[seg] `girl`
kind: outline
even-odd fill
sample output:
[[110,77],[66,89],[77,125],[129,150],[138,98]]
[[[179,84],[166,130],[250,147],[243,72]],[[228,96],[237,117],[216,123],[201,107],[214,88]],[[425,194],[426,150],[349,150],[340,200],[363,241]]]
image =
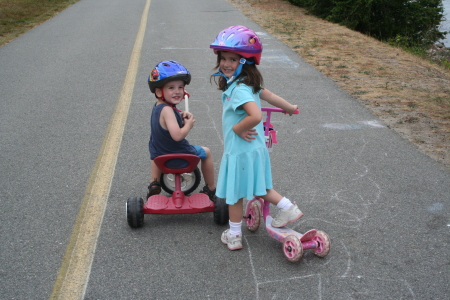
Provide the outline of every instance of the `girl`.
[[282,227],[299,219],[303,214],[296,205],[273,189],[270,161],[269,155],[265,144],[260,99],[265,100],[270,104],[286,111],[291,115],[297,109],[297,105],[293,105],[262,87],[263,83],[262,76],[256,67],[260,61],[262,50],[261,42],[255,32],[243,26],[233,26],[222,30],[210,46],[217,55],[217,64],[218,72],[211,76],[216,76],[219,89],[223,91],[222,96],[223,111],[222,120],[224,143],[224,150],[219,173],[216,196],[222,198],[226,198],[226,202],[229,206],[229,221],[230,229],[225,230],[220,239],[231,250],[242,249],[242,233],[241,229],[243,214],[243,198],[252,199],[254,195],[258,196],[280,208],[279,214],[273,219],[272,226],[277,227]]
[[196,155],[202,159],[201,168],[206,185],[201,192],[207,194],[211,201],[215,201],[214,165],[212,155],[209,148],[190,144],[186,139],[186,137],[194,125],[195,121],[194,116],[190,113],[179,110],[175,107],[183,100],[186,93],[185,86],[189,84],[191,79],[190,72],[181,64],[175,61],[162,61],[156,65],[149,75],[148,82],[151,92],[155,94],[157,101],[153,109],[150,122],[151,126],[151,132],[149,144],[149,148],[152,162],[152,181],[148,187],[149,191],[147,197],[161,192],[161,186],[158,181],[160,177],[161,172],[153,160],[160,155],[175,153],[184,153]]

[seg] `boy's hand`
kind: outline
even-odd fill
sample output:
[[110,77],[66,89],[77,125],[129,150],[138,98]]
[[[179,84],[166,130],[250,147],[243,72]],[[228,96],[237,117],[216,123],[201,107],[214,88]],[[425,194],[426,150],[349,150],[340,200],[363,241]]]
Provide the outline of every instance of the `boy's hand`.
[[193,114],[189,112],[184,111],[180,113],[183,119],[188,119],[193,118]]
[[188,128],[193,128],[195,121],[193,114],[192,114],[188,112],[182,112],[181,114],[183,118],[184,124],[184,125],[190,127]]

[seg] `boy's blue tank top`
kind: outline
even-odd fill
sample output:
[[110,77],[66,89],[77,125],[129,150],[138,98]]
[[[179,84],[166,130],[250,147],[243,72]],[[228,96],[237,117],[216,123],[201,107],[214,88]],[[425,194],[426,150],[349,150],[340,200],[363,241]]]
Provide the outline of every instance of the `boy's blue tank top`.
[[[196,155],[195,148],[189,144],[188,140],[184,139],[178,142],[172,139],[168,130],[165,129],[161,126],[159,121],[161,112],[164,107],[169,106],[168,104],[160,104],[153,107],[150,121],[151,131],[149,146],[150,155],[152,160],[159,156],[167,154],[178,153],[183,153]],[[183,127],[183,123],[181,114],[177,111],[173,110],[180,128]]]

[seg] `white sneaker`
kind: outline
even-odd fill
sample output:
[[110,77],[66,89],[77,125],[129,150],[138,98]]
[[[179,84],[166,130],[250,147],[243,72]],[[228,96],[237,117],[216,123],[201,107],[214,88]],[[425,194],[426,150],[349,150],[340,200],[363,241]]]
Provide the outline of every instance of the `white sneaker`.
[[227,245],[229,250],[235,250],[242,249],[242,234],[238,235],[230,235],[229,232],[229,228],[222,233],[221,238],[222,243],[226,244]]
[[289,209],[281,209],[278,214],[272,221],[271,226],[275,227],[277,228],[286,226],[289,223],[296,221],[303,216],[303,213],[299,210],[298,206],[294,203]]

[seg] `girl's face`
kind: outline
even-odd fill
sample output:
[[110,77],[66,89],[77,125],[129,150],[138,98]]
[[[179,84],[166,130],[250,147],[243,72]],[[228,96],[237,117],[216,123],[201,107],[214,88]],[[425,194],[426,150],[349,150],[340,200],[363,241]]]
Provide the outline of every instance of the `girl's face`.
[[169,103],[175,105],[179,104],[184,98],[184,94],[185,82],[182,80],[174,80],[176,81],[171,81],[167,83],[163,86],[163,95],[160,88],[155,89],[155,92],[158,97],[160,97],[164,96],[165,100]]
[[219,67],[222,72],[229,78],[233,75],[236,69],[238,68],[240,59],[241,58],[238,54],[230,52],[226,52],[222,51],[219,55],[220,55],[220,60]]

